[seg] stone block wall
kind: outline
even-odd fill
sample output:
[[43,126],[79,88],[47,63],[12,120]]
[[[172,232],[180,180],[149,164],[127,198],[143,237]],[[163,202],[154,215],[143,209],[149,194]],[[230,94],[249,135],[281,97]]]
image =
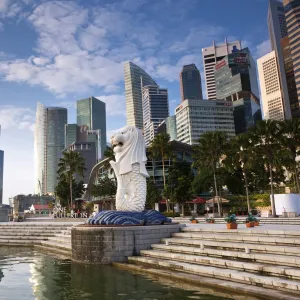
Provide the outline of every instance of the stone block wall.
[[113,262],[126,262],[128,256],[138,256],[141,250],[151,249],[151,244],[160,243],[161,239],[171,237],[172,233],[178,232],[183,225],[177,224],[173,224],[171,225],[145,226],[133,226],[111,227],[94,227],[78,226],[72,228],[72,259],[79,262],[105,264],[109,264]]
[[0,222],[8,222],[8,209],[6,208],[0,208]]

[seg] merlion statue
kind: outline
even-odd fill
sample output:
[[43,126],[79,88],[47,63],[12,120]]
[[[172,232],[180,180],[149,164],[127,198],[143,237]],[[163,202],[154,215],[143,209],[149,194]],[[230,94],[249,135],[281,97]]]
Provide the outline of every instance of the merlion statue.
[[145,208],[146,196],[146,178],[149,177],[145,166],[147,161],[145,142],[141,131],[133,126],[126,126],[120,130],[115,135],[111,137],[111,142],[115,156],[116,161],[109,161],[115,173],[117,181],[116,207],[117,211],[143,212]]

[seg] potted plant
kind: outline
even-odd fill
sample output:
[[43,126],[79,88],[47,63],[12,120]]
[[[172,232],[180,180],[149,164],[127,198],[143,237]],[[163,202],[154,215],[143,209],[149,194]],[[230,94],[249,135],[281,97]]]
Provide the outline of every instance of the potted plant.
[[227,229],[237,229],[238,224],[237,223],[237,219],[235,214],[233,214],[229,216],[224,219],[226,221]]
[[254,217],[254,226],[259,226],[259,222],[260,220],[258,218]]
[[198,219],[197,221],[196,218],[194,216],[190,219],[191,223],[198,223]]
[[251,214],[253,213],[249,213],[248,217],[246,219],[246,227],[254,227],[255,217]]
[[209,223],[215,223],[215,219],[212,217],[208,217],[210,218],[206,218],[206,222]]

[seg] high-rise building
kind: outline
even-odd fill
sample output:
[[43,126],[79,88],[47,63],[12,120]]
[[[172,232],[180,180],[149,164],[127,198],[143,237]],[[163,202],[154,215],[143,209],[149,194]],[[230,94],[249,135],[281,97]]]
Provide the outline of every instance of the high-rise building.
[[227,55],[231,53],[235,50],[241,50],[241,42],[239,41],[228,42],[225,39],[225,43],[217,45],[214,40],[212,46],[202,49],[203,64],[204,68],[207,97],[210,100],[216,100],[216,93],[215,82],[214,71],[216,63],[223,59]]
[[148,85],[157,85],[155,81],[142,69],[138,66],[131,62],[125,62],[124,66],[125,84],[126,109],[127,125],[134,126],[140,129],[143,129],[143,117],[142,96],[142,87]]
[[260,58],[257,60],[259,80],[260,84],[261,96],[261,100],[263,108],[263,119],[272,119],[281,121],[285,119],[284,111],[283,100],[280,82],[279,77],[279,71],[277,61],[276,53],[273,49],[273,51]]
[[157,127],[163,120],[169,116],[168,89],[162,89],[157,85],[147,85],[142,88],[142,99],[144,127],[144,135],[146,146],[149,146],[157,133]]
[[290,47],[289,40],[288,36],[281,39],[281,45],[284,64],[285,77],[286,79],[288,95],[289,100],[289,104],[292,118],[299,118],[300,116],[300,106],[299,104],[297,91],[294,72],[292,57]]
[[79,127],[79,134],[78,141],[85,141],[82,135],[87,135],[88,133],[93,134],[92,139],[94,141],[96,141],[95,137],[97,136],[99,140],[99,147],[102,149],[97,149],[97,153],[101,154],[101,158],[100,156],[99,159],[103,158],[103,155],[106,148],[106,104],[103,102],[93,97],[88,98],[77,101],[77,124]]
[[65,148],[69,148],[67,147],[72,144],[78,140],[78,128],[77,124],[66,124],[65,129]]
[[176,116],[174,115],[168,117],[160,123],[157,129],[157,133],[165,133],[169,134],[170,138],[170,141],[177,140],[177,133],[176,120]]
[[293,64],[295,82],[297,91],[298,98],[298,102],[300,102],[300,13],[299,15],[300,7],[300,0],[284,0],[283,3],[287,28],[291,56]]
[[97,161],[96,143],[94,142],[74,142],[74,143],[68,146],[68,150],[73,151],[80,153],[83,158],[84,158],[85,165],[84,178],[82,179],[77,173],[74,179],[78,182],[82,180],[83,180],[84,183],[84,184],[88,184],[89,178],[89,177],[94,166],[96,165]]
[[219,100],[211,101],[206,100],[202,101],[192,100],[186,100],[175,108],[177,131],[177,139],[178,141],[192,145],[197,143],[202,134],[209,131],[223,131],[230,137],[235,136],[235,129],[233,113],[233,103],[230,101]]
[[272,50],[275,51],[279,77],[281,88],[282,97],[282,101],[284,109],[285,119],[290,119],[291,117],[290,105],[289,96],[286,78],[285,73],[285,69],[284,65],[283,54],[281,44],[281,39],[287,37],[287,30],[284,9],[282,1],[274,0],[269,0],[268,15],[268,27]]
[[4,203],[3,202],[3,182],[4,166],[4,151],[0,150],[0,204]]
[[58,107],[46,107],[42,104],[38,103],[37,107],[35,129],[34,149],[35,167],[35,194],[53,194],[57,183],[57,169],[58,163],[65,146],[65,126],[67,123],[67,109]]
[[242,133],[248,130],[251,126],[255,125],[256,121],[261,119],[260,103],[257,97],[258,93],[258,89],[256,73],[256,66],[248,48],[244,48],[227,55],[215,65],[215,77],[216,95],[217,99],[222,99],[233,102],[236,135]]
[[201,77],[200,73],[195,64],[190,64],[188,65],[184,65],[180,74],[180,83],[181,99],[182,103],[185,99],[198,100],[203,99],[201,81]]

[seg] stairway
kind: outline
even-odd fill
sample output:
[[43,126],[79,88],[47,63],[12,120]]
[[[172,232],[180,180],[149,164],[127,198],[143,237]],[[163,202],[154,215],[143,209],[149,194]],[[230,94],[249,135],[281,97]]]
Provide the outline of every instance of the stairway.
[[163,239],[161,244],[152,244],[152,250],[141,250],[141,256],[128,257],[129,264],[135,264],[142,269],[161,269],[171,270],[168,275],[183,273],[187,274],[182,276],[183,280],[188,280],[190,275],[199,276],[199,282],[208,277],[219,280],[219,286],[224,288],[225,281],[228,289],[237,289],[236,285],[240,285],[238,289],[244,292],[263,296],[267,299],[300,299],[300,232],[295,228],[291,230],[272,230],[269,225],[264,231],[263,226],[253,229],[244,227],[237,230],[227,230],[224,224],[224,229],[217,225],[217,229],[212,225],[199,225],[183,227],[179,233],[174,233],[171,238]]
[[65,224],[45,223],[12,223],[0,224],[0,246],[28,246],[33,247],[57,254],[62,255],[66,257],[71,257],[71,230],[72,224]]

